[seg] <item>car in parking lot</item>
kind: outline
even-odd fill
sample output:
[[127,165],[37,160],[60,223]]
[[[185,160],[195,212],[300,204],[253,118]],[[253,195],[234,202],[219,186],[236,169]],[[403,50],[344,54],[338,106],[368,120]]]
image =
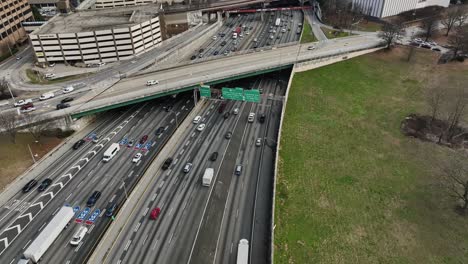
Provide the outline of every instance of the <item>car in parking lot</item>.
[[210,157],[211,162],[212,161],[216,161],[216,160],[218,156],[218,152],[213,152]]
[[200,50],[199,48],[199,53],[201,53],[205,50],[202,48]]
[[183,171],[184,173],[188,173],[191,169],[193,165],[192,163],[188,163],[184,166]]
[[94,206],[97,201],[101,195],[101,192],[99,191],[94,191],[92,195],[89,198],[87,202],[87,206],[90,207]]
[[80,147],[85,143],[85,140],[81,139],[76,142],[75,143],[73,146],[73,149],[76,150]]
[[229,53],[227,50],[225,51],[224,51],[223,55],[227,56]]
[[140,161],[142,157],[142,154],[140,153],[136,153],[132,160],[133,163],[136,163]]
[[159,81],[157,80],[148,80],[146,84],[147,86],[151,86],[154,85],[159,84]]
[[197,131],[203,131],[206,125],[202,123],[203,124],[198,125],[197,127]]
[[260,147],[262,143],[262,139],[261,138],[257,138],[255,142],[255,144],[258,148],[259,145]]
[[114,213],[117,208],[117,204],[118,203],[114,202],[112,203],[107,207],[106,212],[106,216],[108,217],[112,217]]
[[225,135],[225,137],[226,139],[230,139],[232,136],[232,132],[228,131]]
[[157,219],[161,211],[162,210],[158,207],[157,207],[153,209],[150,214],[150,219],[155,220]]
[[190,60],[194,60],[198,57],[196,55],[192,55],[190,59]]
[[164,127],[160,126],[162,127],[160,127],[155,131],[155,135],[157,136],[161,135],[164,131]]
[[23,193],[27,193],[28,192],[37,185],[38,181],[37,183],[37,180],[33,180],[35,179],[31,180],[22,188]]
[[212,54],[215,56],[219,54],[219,53],[220,52],[216,51]]
[[38,191],[41,192],[47,189],[48,185],[49,187],[52,182],[52,180],[48,178],[47,178],[43,180],[38,188]]
[[148,137],[148,135],[143,135],[139,142],[139,144],[143,144],[147,141]]

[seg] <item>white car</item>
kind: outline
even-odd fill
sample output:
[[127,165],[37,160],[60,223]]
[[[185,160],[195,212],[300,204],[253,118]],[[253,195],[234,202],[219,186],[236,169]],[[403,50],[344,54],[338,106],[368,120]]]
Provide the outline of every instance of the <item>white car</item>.
[[49,93],[45,93],[41,95],[39,99],[41,100],[45,100],[55,97],[54,93],[52,92],[47,92]]
[[68,86],[63,89],[63,93],[69,93],[73,91],[74,91],[74,87],[72,86]]
[[31,112],[37,109],[34,107],[29,107],[29,108],[21,110],[19,110],[23,113]]
[[213,36],[212,39],[215,40],[217,39],[217,36]]
[[261,138],[257,138],[255,144],[257,147],[260,146],[261,146],[262,142]]
[[202,131],[203,131],[206,125],[205,124],[201,124],[197,126],[197,130],[201,132]]
[[255,117],[255,113],[251,113],[253,112],[249,113],[248,120],[249,124],[250,123],[254,122]]
[[46,79],[51,79],[56,77],[56,75],[52,73],[46,73],[45,76]]
[[316,48],[314,46],[310,46],[309,45],[308,50],[314,50]]
[[159,84],[159,81],[157,80],[148,80],[146,84],[148,86],[155,85]]
[[14,103],[14,105],[15,107],[22,106],[28,103],[32,103],[32,99],[26,99],[24,100],[20,100]]
[[201,118],[201,116],[197,116],[193,119],[193,123],[196,124],[198,124],[200,122]]
[[233,111],[233,114],[236,115],[239,113],[239,108],[235,108]]
[[141,153],[137,153],[132,160],[133,163],[136,163],[141,160],[142,154]]

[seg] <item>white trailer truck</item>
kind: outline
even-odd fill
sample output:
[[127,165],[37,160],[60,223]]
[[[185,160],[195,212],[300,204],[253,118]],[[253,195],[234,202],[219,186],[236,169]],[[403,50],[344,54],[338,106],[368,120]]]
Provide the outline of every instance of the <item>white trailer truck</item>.
[[202,179],[202,185],[205,186],[210,186],[212,180],[214,175],[214,169],[212,168],[206,168],[205,172]]
[[241,239],[238,246],[237,259],[237,264],[246,264],[248,263],[249,255],[249,243],[247,239]]
[[64,206],[57,213],[52,219],[49,223],[29,246],[24,253],[24,257],[35,263],[38,263],[40,259],[50,246],[55,240],[66,226],[69,221],[74,217],[74,212],[72,208]]

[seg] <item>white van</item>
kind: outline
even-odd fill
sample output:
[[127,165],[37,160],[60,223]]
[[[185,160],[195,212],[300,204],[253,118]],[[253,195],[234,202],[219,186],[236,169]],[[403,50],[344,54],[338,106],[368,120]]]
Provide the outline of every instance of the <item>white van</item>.
[[155,80],[148,80],[146,84],[147,86],[151,86],[154,85],[159,84],[159,81]]
[[71,241],[70,242],[71,245],[76,246],[80,243],[86,234],[88,230],[88,228],[84,226],[80,226],[76,232],[75,233]]
[[45,93],[41,95],[39,99],[42,100],[46,100],[54,97],[55,96],[53,92],[47,92],[49,93]]
[[201,118],[201,116],[197,116],[193,119],[193,123],[196,124],[198,124],[200,122]]
[[109,162],[117,153],[120,149],[120,147],[118,143],[112,143],[110,147],[105,151],[103,158],[103,162]]

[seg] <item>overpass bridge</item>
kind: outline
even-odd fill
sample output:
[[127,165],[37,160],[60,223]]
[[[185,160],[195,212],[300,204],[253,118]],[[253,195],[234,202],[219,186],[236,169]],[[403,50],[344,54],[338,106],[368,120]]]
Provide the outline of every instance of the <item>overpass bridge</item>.
[[[382,40],[373,34],[336,39],[328,41],[326,45],[312,51],[308,50],[309,44],[298,44],[280,48],[255,52],[249,51],[238,55],[208,60],[197,63],[184,63],[155,71],[137,75],[121,80],[110,87],[92,91],[77,100],[72,107],[59,111],[50,112],[45,114],[45,119],[55,119],[66,116],[76,118],[128,105],[137,103],[172,94],[195,89],[201,83],[214,84],[267,73],[291,67],[296,63],[309,65],[314,62],[321,63],[328,60],[337,61],[347,59],[349,54],[375,49],[383,46]],[[146,81],[151,79],[158,80],[160,84],[153,86],[146,86]]]

